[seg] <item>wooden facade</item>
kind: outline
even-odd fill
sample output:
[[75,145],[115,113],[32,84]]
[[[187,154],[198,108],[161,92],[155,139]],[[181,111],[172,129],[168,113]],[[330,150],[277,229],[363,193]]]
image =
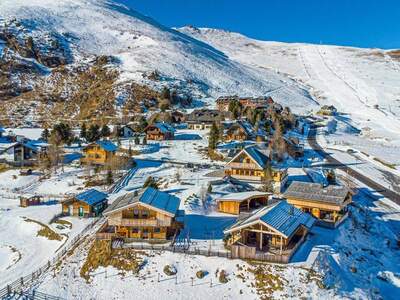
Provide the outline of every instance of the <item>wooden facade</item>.
[[233,124],[227,131],[224,137],[225,141],[243,141],[248,140],[251,138],[244,128],[242,127],[238,124]]
[[[246,196],[235,197],[235,194],[232,194],[232,196],[227,196],[217,199],[218,211],[221,212],[231,214],[238,215],[242,212],[249,212],[254,209],[263,206],[267,205],[268,201],[268,193],[261,194],[257,192],[252,195],[251,192]],[[237,193],[240,194],[245,194],[243,193]]]
[[[315,219],[290,205],[285,201],[281,201],[266,207],[265,207],[242,219],[239,218],[237,222],[223,232],[226,234],[226,244],[231,250],[232,258],[257,259],[281,262],[289,262],[291,256],[296,250],[298,246],[302,243],[310,228],[314,225]],[[274,260],[272,256],[278,256],[279,260]]]
[[115,151],[108,151],[104,149],[99,145],[97,143],[93,143],[88,145],[83,149],[83,154],[85,155],[81,158],[81,162],[86,164],[103,165],[108,161],[115,157]]
[[156,141],[165,140],[170,140],[174,139],[174,132],[172,131],[166,131],[162,130],[158,127],[154,125],[150,125],[145,129],[147,141],[148,140],[158,140]]
[[[146,239],[166,240],[174,235],[176,231],[182,228],[183,224],[176,221],[175,217],[167,213],[144,204],[137,203],[133,206],[107,214],[108,220],[107,228],[104,229],[103,232],[111,233],[110,237],[117,238]],[[100,236],[102,232],[99,232]]]
[[22,207],[26,207],[30,206],[39,205],[41,204],[41,200],[42,200],[41,196],[39,196],[35,195],[35,196],[26,197],[22,196],[20,198],[20,206]]
[[107,208],[107,195],[92,189],[87,191],[70,198],[62,202],[62,214],[65,215],[83,217],[95,217],[100,216],[103,211]]
[[224,171],[225,175],[231,176],[238,179],[250,181],[257,181],[261,182],[270,176],[273,182],[274,188],[276,192],[280,192],[286,184],[288,178],[287,169],[282,167],[282,169],[271,167],[269,168],[267,162],[262,163],[256,161],[254,157],[247,152],[245,148],[229,162],[226,165]]
[[344,217],[346,216],[347,212],[347,207],[352,201],[352,197],[350,192],[346,198],[344,203],[340,205],[336,204],[332,204],[324,202],[323,201],[319,202],[307,199],[303,199],[291,197],[287,197],[287,201],[291,204],[305,212],[309,213],[317,219],[335,223],[340,221]]

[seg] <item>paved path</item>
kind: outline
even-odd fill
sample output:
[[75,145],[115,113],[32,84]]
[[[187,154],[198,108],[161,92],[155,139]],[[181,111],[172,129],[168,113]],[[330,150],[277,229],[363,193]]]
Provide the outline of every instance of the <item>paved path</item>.
[[309,144],[313,149],[326,160],[326,165],[333,166],[339,168],[343,170],[348,174],[384,196],[399,205],[400,205],[400,194],[397,193],[381,185],[370,178],[358,172],[334,158],[326,152],[324,150],[318,143],[316,139],[316,128],[311,128],[309,132],[308,139]]

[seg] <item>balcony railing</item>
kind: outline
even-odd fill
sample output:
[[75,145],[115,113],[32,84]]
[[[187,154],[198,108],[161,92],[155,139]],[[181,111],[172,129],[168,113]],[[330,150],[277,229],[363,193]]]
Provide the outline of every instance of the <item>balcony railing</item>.
[[153,227],[158,227],[171,226],[171,222],[170,220],[166,221],[167,220],[151,219],[142,219],[126,218],[123,218],[119,219],[110,219],[109,222],[110,225],[128,226],[141,227],[146,227],[144,226]]
[[228,167],[241,169],[245,169],[256,170],[254,169],[260,170],[260,167],[257,165],[253,163],[242,163],[233,162],[229,163]]

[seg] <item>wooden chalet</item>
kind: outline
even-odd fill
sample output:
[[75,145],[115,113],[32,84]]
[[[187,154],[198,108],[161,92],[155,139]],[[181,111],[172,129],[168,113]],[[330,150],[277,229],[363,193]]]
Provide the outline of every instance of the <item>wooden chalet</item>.
[[174,139],[174,137],[175,129],[170,125],[166,123],[163,123],[160,122],[150,125],[145,128],[146,136],[147,140],[170,140]]
[[269,175],[268,173],[271,172],[271,179],[273,182],[274,190],[277,192],[281,192],[287,182],[288,177],[287,168],[281,168],[272,162],[268,156],[269,155],[267,150],[263,151],[256,146],[252,145],[244,148],[231,159],[225,166],[225,174],[241,180],[261,182],[266,179]]
[[315,221],[313,217],[305,213],[284,201],[280,201],[262,208],[243,218],[239,218],[237,222],[224,231],[226,238],[227,245],[230,249],[233,258],[253,259],[284,263],[288,263],[291,257],[302,242]]
[[27,165],[31,166],[37,163],[39,159],[46,156],[49,144],[45,143],[46,142],[24,139],[17,141],[13,138],[7,137],[3,137],[0,141],[0,160],[6,163],[17,166]]
[[107,194],[99,191],[95,189],[90,189],[86,191],[78,194],[62,202],[62,212],[64,215],[84,217],[96,217],[100,215],[107,206]]
[[24,207],[40,205],[42,202],[42,197],[38,195],[23,195],[25,196],[20,196],[20,207]]
[[180,199],[177,197],[150,187],[139,193],[128,193],[116,199],[107,209],[104,214],[107,218],[107,223],[97,232],[97,237],[101,239],[123,238],[132,239],[148,239],[165,240],[175,235],[183,226],[184,211],[179,211]]
[[118,137],[126,138],[130,138],[135,136],[135,132],[133,128],[129,125],[125,125],[121,127],[120,126],[118,134],[120,136]]
[[343,186],[330,185],[325,187],[318,183],[303,182],[293,181],[282,196],[291,204],[305,212],[306,212],[318,219],[318,225],[330,227],[335,227],[341,223],[348,215],[348,206],[352,201],[352,195],[349,189]]
[[235,101],[239,102],[242,106],[244,108],[245,108],[249,107],[254,109],[259,108],[265,108],[273,104],[275,104],[274,103],[273,99],[269,96],[263,97],[246,97],[230,96],[227,96],[223,97],[219,97],[216,101],[217,110],[226,112],[229,111],[229,106],[231,102]]
[[272,193],[268,193],[256,191],[249,191],[247,192],[234,193],[225,195],[217,199],[218,211],[226,213],[238,215],[242,212],[248,212],[256,208],[267,205],[269,195]]
[[189,114],[186,117],[186,122],[188,125],[188,129],[200,130],[209,129],[210,129],[212,125],[214,122],[218,123],[218,122],[223,120],[224,116],[217,110],[203,109],[199,109],[201,110],[194,110]]
[[100,140],[102,141],[97,141],[93,143],[88,144],[87,146],[83,148],[83,156],[80,161],[85,164],[103,165],[115,156],[118,148],[115,144],[110,141],[106,140]]
[[185,114],[177,110],[175,110],[171,112],[171,116],[172,120],[173,123],[178,124],[183,123],[185,120]]
[[254,139],[256,135],[253,127],[249,122],[242,120],[238,120],[237,122],[230,124],[224,135],[225,142],[226,141],[242,141],[247,140]]

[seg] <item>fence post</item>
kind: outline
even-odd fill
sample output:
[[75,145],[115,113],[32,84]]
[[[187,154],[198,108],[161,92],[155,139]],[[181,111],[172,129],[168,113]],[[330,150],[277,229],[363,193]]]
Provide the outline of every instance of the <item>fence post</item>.
[[212,279],[210,279],[210,287],[212,287]]
[[157,281],[160,282],[160,273],[158,273],[158,277]]
[[23,277],[20,278],[21,286],[24,284]]
[[193,287],[194,283],[194,279],[195,278],[191,277],[191,284]]
[[10,296],[11,294],[11,286],[9,285],[7,285],[7,295]]
[[175,277],[175,284],[176,286],[178,282],[177,275]]

